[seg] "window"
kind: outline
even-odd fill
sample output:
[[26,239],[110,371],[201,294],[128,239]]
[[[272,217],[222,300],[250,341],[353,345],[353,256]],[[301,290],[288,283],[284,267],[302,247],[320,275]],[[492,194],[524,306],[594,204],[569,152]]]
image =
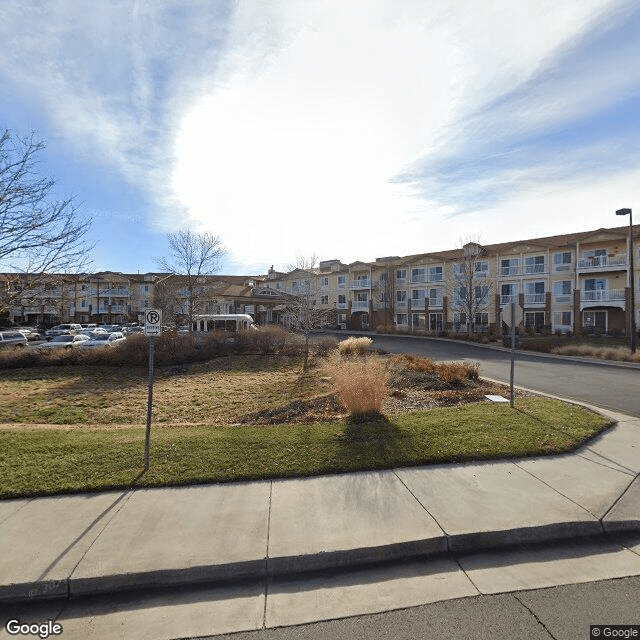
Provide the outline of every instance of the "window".
[[554,298],[556,302],[570,302],[572,298],[572,285],[571,281],[556,281],[553,283],[554,293]]
[[443,313],[429,313],[429,330],[434,331],[443,331]]
[[477,312],[479,313],[475,313],[475,315],[474,322],[476,326],[487,326],[489,323],[488,317],[488,313],[484,312]]
[[488,262],[486,261],[475,262],[475,270],[476,274],[481,275],[487,275],[488,271]]
[[462,312],[457,312],[455,313],[454,314],[454,324],[456,327],[465,326],[467,323],[466,317],[466,313]]
[[545,273],[545,255],[538,255],[540,256],[528,257],[525,258],[525,273],[528,274]]
[[414,282],[424,282],[425,280],[425,268],[413,268],[411,274],[411,281]]
[[519,275],[519,258],[511,258],[509,259],[501,259],[500,266],[500,275],[502,276]]
[[425,325],[424,315],[422,314],[412,314],[412,326],[416,327],[420,327]]
[[396,272],[396,280],[400,282],[405,281],[406,281],[407,275],[407,270],[405,269],[398,269]]
[[322,277],[321,280],[321,286],[324,288],[328,288],[329,286],[329,277]]
[[467,298],[467,288],[465,287],[458,287],[454,289],[454,291],[455,295],[458,302],[465,302]]
[[545,312],[525,312],[525,327],[539,332],[543,330],[545,323]]
[[429,267],[429,280],[432,282],[438,282],[443,281],[443,266],[437,266],[435,267]]
[[489,285],[483,285],[481,286],[474,286],[474,298],[476,302],[485,303],[488,301]]
[[345,288],[346,284],[346,276],[342,275],[339,275],[337,279],[337,282],[338,288]]
[[411,295],[412,300],[423,300],[426,296],[425,290],[420,289],[418,290],[412,290],[412,297]]
[[517,302],[518,289],[516,284],[501,284],[501,304],[508,304],[512,302]]
[[407,291],[405,290],[397,290],[396,293],[396,302],[406,302],[407,298]]
[[321,304],[324,305],[328,305],[329,303],[329,296],[327,295],[322,295],[321,298]]
[[540,304],[545,303],[545,281],[539,281],[537,282],[529,282],[525,283],[525,304]]
[[559,252],[554,254],[554,266],[556,271],[565,271],[571,269],[572,256],[571,252]]
[[608,283],[606,279],[587,279],[583,282],[585,283],[585,288],[584,286],[585,291],[593,291],[606,290]]
[[559,327],[568,327],[572,326],[572,311],[562,311],[560,312],[554,312],[553,316],[553,320],[554,326]]
[[399,325],[407,325],[407,314],[396,314],[396,324]]

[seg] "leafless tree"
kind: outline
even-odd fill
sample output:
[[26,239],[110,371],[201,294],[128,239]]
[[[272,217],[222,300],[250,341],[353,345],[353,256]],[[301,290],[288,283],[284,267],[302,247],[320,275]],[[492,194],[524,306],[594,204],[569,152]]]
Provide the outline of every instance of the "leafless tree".
[[295,262],[288,267],[289,275],[294,277],[292,291],[288,293],[285,313],[293,328],[303,334],[305,338],[305,347],[303,367],[303,372],[307,372],[309,355],[309,341],[311,332],[335,321],[336,310],[318,306],[319,287],[318,283],[317,258],[314,254],[310,258],[298,257]]
[[454,262],[453,269],[453,276],[449,281],[449,297],[451,310],[460,317],[458,325],[465,326],[467,333],[474,331],[483,323],[479,322],[483,314],[488,314],[490,307],[492,280],[489,276],[489,263],[485,249],[479,243],[475,236],[461,242],[460,255]]
[[195,233],[190,230],[184,229],[167,236],[171,256],[159,258],[157,261],[161,268],[178,276],[171,285],[172,291],[176,291],[175,283],[180,281],[183,285],[181,294],[184,301],[189,322],[190,331],[193,331],[193,318],[206,298],[207,293],[206,280],[205,276],[215,273],[220,267],[220,263],[225,251],[219,237],[207,232],[201,233]]
[[56,183],[54,179],[41,176],[38,171],[39,157],[46,145],[33,134],[23,137],[15,136],[6,128],[0,134],[0,270],[7,272],[4,278],[6,291],[0,300],[0,312],[5,312],[16,303],[24,304],[36,298],[44,285],[52,286],[52,278],[54,274],[80,273],[91,262],[89,257],[92,247],[84,240],[92,221],[80,217],[77,205],[73,196],[58,200],[51,195]]

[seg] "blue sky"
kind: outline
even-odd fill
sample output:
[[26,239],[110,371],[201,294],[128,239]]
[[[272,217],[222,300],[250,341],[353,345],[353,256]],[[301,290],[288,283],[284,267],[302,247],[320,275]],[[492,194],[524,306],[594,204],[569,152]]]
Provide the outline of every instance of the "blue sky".
[[272,265],[282,269],[300,256],[352,260],[450,249],[472,235],[487,243],[620,225],[615,209],[640,206],[640,2],[463,0],[326,0],[218,1],[108,0],[88,5],[84,0],[21,1],[3,5],[0,68],[0,126],[22,134],[33,131],[48,143],[41,170],[56,177],[60,194],[75,194],[85,214],[93,219],[94,268],[137,273],[158,269],[155,259],[167,253],[166,233],[186,227],[219,235],[227,250],[222,269],[224,273],[264,273]]

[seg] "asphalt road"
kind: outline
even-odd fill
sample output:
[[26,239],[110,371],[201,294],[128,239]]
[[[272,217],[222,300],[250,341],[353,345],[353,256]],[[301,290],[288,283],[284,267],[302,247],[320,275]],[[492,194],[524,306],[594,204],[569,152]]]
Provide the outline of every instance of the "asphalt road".
[[[640,612],[637,605],[640,592],[640,576],[582,584],[561,586],[545,589],[474,597],[445,601],[408,609],[299,626],[271,629],[214,637],[218,640],[495,640],[588,640],[592,637],[640,637]],[[606,625],[637,625],[638,635],[612,635],[603,630],[600,635],[590,636],[590,625]]]
[[[612,410],[640,417],[640,368],[627,368],[597,363],[593,364],[562,358],[552,358],[516,351],[515,385],[550,394],[585,402]],[[508,383],[510,374],[510,353],[466,343],[434,339],[387,336],[376,336],[372,345],[392,353],[410,353],[444,361],[466,360],[480,363],[480,375]]]

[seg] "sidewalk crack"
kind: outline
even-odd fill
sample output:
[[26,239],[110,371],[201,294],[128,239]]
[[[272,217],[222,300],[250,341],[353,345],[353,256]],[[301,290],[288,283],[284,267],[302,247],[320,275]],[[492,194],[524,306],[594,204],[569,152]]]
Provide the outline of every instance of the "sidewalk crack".
[[91,529],[95,525],[111,511],[113,510],[112,514],[104,523],[91,543],[71,570],[67,579],[67,590],[70,594],[70,580],[79,565],[109,524],[124,506],[133,494],[136,489],[132,489],[125,492],[105,510],[95,518],[75,540],[46,568],[44,572],[40,577],[41,580],[72,547],[76,545]]
[[535,474],[527,469],[521,466],[517,462],[513,462],[514,465],[534,478],[538,481],[546,486],[556,493],[577,506],[584,511],[593,517],[601,523],[601,518],[582,505],[575,500],[563,493]]
[[449,545],[449,536],[437,519],[421,501],[416,495],[400,477],[397,473],[395,469],[392,469],[393,474],[428,515],[433,519],[436,524],[440,529],[445,537],[447,544],[447,548],[449,552],[451,551]]
[[263,621],[262,628],[266,628],[267,603],[269,583],[269,554],[270,532],[271,517],[272,497],[273,488],[274,482],[270,481],[269,501],[268,506],[267,529],[266,545],[265,564],[265,592],[263,614]]

